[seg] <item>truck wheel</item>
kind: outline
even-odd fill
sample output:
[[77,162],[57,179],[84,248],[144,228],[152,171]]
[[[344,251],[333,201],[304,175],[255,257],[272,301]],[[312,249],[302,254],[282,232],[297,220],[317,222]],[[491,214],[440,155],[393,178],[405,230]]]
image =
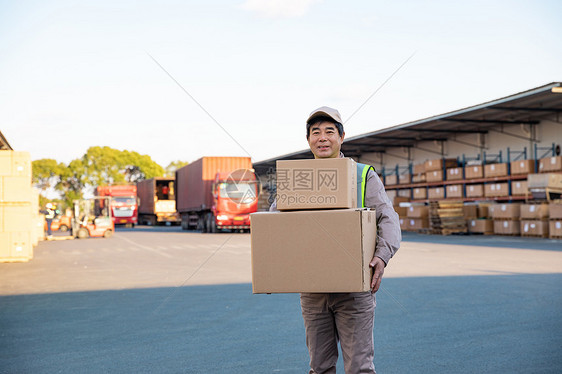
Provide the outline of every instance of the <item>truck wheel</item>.
[[66,232],[70,229],[65,225],[61,225],[59,228],[60,231],[62,232]]
[[213,214],[209,213],[207,216],[207,231],[205,232],[212,233],[216,233],[217,231],[216,222],[214,218]]
[[87,229],[85,228],[79,228],[77,232],[77,238],[82,239],[88,238],[89,237],[89,233]]
[[111,230],[106,230],[104,233],[104,238],[109,238],[113,235],[113,231]]
[[182,230],[188,230],[188,223],[182,220],[181,222],[181,226]]

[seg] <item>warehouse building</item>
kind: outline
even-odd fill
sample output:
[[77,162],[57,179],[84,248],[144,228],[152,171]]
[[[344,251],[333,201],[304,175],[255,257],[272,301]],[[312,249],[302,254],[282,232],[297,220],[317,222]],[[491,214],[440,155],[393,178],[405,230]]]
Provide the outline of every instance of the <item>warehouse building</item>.
[[[540,202],[539,198],[531,194],[528,183],[528,174],[544,173],[562,174],[562,157],[559,152],[562,141],[562,82],[555,82],[506,97],[455,111],[379,130],[345,139],[342,149],[345,155],[359,162],[373,165],[383,180],[389,196],[394,202],[401,217],[407,222],[405,208],[421,211],[420,216],[428,215],[427,223],[416,222],[416,229],[432,229],[431,220],[439,221],[424,211],[448,210],[457,212],[461,207],[465,212],[463,221],[470,226],[470,218],[486,218],[492,215],[493,209],[484,217],[479,217],[476,208],[493,203],[518,203],[514,206]],[[266,194],[274,189],[275,161],[312,158],[312,153],[307,149],[255,163],[254,167],[262,182]],[[443,229],[443,222],[438,222],[434,227],[441,226],[441,234],[456,231]],[[556,181],[550,181],[551,191],[556,192]],[[546,203],[558,195],[543,196]],[[459,218],[454,225],[461,227]],[[402,228],[409,229],[406,222]],[[472,211],[467,217],[466,210]]]

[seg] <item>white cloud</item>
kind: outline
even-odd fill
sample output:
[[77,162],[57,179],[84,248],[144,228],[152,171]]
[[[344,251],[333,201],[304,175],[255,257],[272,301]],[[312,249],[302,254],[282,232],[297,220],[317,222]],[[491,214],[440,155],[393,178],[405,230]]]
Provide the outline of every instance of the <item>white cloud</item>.
[[322,1],[323,0],[246,0],[241,6],[242,9],[256,13],[258,16],[266,18],[290,18],[301,17],[306,14],[313,5]]

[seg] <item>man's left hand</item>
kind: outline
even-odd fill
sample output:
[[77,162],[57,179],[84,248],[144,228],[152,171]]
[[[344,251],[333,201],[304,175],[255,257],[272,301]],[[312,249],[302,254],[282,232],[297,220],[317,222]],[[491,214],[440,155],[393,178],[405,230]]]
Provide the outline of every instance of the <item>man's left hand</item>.
[[373,268],[374,270],[374,274],[371,283],[371,293],[376,293],[378,290],[380,286],[382,278],[384,273],[385,265],[384,261],[380,258],[376,256],[375,256],[370,263],[369,266]]

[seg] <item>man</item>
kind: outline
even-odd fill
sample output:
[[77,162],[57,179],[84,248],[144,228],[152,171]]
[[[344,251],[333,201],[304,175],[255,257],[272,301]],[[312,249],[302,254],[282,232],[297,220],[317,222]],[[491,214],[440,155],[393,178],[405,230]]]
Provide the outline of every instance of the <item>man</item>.
[[52,222],[56,215],[56,210],[53,204],[49,203],[46,204],[46,209],[44,212],[47,225],[47,238],[51,238],[52,236]]
[[[374,271],[370,292],[350,293],[301,293],[301,307],[306,333],[306,342],[310,357],[310,374],[335,373],[338,356],[338,340],[341,346],[346,374],[365,373],[375,373],[374,362],[374,345],[373,336],[375,301],[375,294],[380,286],[385,267],[399,248],[401,237],[398,215],[394,210],[380,179],[371,166],[358,164],[358,167],[368,172],[359,174],[364,175],[365,199],[363,206],[376,209],[378,237],[374,256],[369,265]],[[321,107],[311,113],[307,121],[307,140],[315,159],[344,157],[340,150],[345,135],[340,114],[337,110],[327,107]],[[275,202],[269,210],[276,210]]]

